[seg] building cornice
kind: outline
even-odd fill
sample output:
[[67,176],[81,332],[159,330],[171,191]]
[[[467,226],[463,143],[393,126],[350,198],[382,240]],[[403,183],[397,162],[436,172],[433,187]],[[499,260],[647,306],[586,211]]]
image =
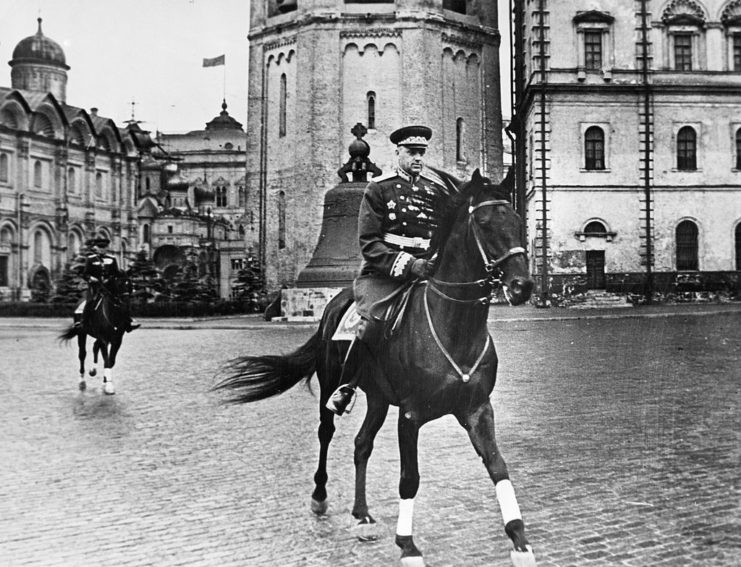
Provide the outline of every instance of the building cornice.
[[[254,28],[248,33],[248,41],[253,42],[263,41],[272,48],[282,41],[295,42],[295,38],[269,40],[270,36],[295,32],[309,26],[325,26],[329,24],[340,29],[340,34],[360,34],[365,37],[384,36],[389,34],[400,35],[404,29],[434,28],[456,31],[447,35],[469,43],[499,45],[501,41],[501,35],[497,29],[476,24],[469,24],[446,18],[442,16],[425,12],[398,12],[386,14],[346,14],[328,13],[308,14],[291,21]],[[371,22],[375,27],[370,31],[365,28]],[[364,26],[353,29],[353,24]]]

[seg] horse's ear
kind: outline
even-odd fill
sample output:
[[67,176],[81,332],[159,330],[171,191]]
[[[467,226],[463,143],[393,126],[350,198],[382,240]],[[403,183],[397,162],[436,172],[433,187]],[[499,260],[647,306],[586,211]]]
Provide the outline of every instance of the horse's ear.
[[472,174],[471,180],[473,184],[478,184],[482,183],[483,178],[482,178],[479,167],[478,169],[477,167]]

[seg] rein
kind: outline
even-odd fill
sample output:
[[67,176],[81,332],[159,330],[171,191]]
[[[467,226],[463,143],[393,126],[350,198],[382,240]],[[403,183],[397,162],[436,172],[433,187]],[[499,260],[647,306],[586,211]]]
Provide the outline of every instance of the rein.
[[[439,296],[451,302],[469,304],[477,303],[488,307],[493,290],[502,287],[502,274],[501,265],[514,256],[527,253],[523,247],[514,247],[498,258],[489,258],[483,246],[477,225],[474,221],[474,212],[481,208],[491,206],[510,206],[509,201],[501,199],[484,201],[473,206],[471,197],[469,201],[468,214],[468,227],[473,233],[477,248],[484,265],[487,277],[473,281],[463,282],[451,282],[430,278],[424,292],[424,306],[429,328],[437,346],[464,383],[468,382],[471,376],[477,369],[488,350],[491,339],[487,331],[484,346],[477,360],[467,373],[463,372],[459,365],[454,361],[451,355],[442,343],[435,329],[429,308],[428,291],[430,289]],[[439,286],[489,288],[488,294],[471,299],[460,299],[449,296],[439,289]]]
[[486,340],[483,350],[474,364],[467,373],[464,373],[457,363],[454,360],[442,343],[435,329],[430,312],[427,292],[430,286],[425,287],[424,301],[425,311],[429,327],[432,335],[438,347],[451,365],[461,378],[465,384],[470,380],[470,375],[474,373],[483,359],[488,349],[491,339],[487,331]]

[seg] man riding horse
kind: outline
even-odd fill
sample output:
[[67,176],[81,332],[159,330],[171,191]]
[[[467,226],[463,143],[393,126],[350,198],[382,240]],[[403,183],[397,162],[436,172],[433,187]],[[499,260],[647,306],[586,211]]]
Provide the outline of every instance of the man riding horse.
[[[110,242],[108,238],[100,236],[87,241],[86,245],[91,248],[91,253],[87,256],[84,270],[82,277],[88,282],[88,288],[86,298],[77,309],[77,313],[81,313],[82,322],[88,321],[95,308],[96,301],[100,293],[106,291],[116,296],[119,289],[109,284],[117,277],[123,275],[115,258],[106,252]],[[129,306],[127,301],[120,297],[115,297],[124,311],[127,322],[125,332],[130,332],[140,327],[140,324],[135,324],[128,311]]]
[[360,379],[360,370],[363,359],[372,352],[370,348],[383,338],[386,320],[392,316],[390,303],[419,279],[428,277],[434,270],[434,259],[426,258],[432,234],[438,224],[438,212],[442,201],[448,199],[450,195],[443,180],[434,172],[424,167],[424,156],[433,131],[425,126],[414,125],[400,128],[390,135],[391,142],[395,144],[398,164],[395,171],[371,180],[366,188],[360,207],[358,223],[358,236],[363,258],[359,275],[353,286],[356,308],[361,320],[346,357],[339,386],[325,406],[337,415],[342,415],[347,409]]

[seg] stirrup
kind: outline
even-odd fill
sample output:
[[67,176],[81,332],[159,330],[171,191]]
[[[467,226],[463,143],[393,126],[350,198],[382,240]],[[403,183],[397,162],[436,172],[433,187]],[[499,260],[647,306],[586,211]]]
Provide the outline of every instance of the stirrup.
[[354,406],[355,398],[355,388],[343,383],[332,394],[326,404],[325,407],[337,415],[340,416],[346,413],[350,413]]

